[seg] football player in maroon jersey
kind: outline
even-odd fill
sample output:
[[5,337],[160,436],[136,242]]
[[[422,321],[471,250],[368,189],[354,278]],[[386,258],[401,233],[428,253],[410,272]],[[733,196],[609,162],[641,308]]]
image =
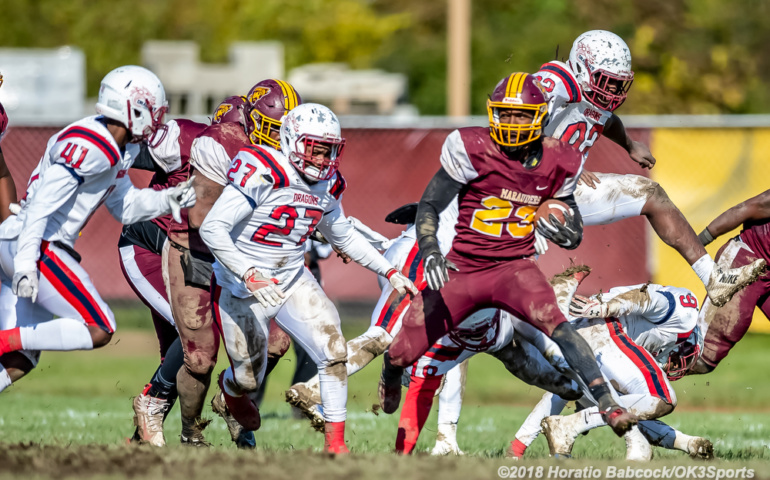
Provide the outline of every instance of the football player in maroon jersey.
[[[759,279],[736,294],[728,303],[721,307],[716,307],[708,300],[704,303],[698,323],[707,323],[706,330],[703,353],[689,373],[694,374],[702,374],[712,372],[722,359],[726,357],[734,345],[744,337],[751,323],[755,307],[759,308],[766,317],[770,320],[770,274],[764,273]],[[770,189],[725,211],[710,223],[699,235],[701,242],[705,245],[743,224],[743,229],[739,236],[732,238],[721,247],[716,256],[717,261],[726,268],[733,268],[749,264],[759,258],[770,261]]]
[[[387,414],[398,409],[401,395],[400,381],[404,368],[414,363],[435,342],[475,311],[489,307],[503,309],[529,322],[554,340],[562,350],[569,364],[584,383],[583,387],[597,402],[604,418],[618,435],[625,433],[637,422],[637,418],[618,405],[602,376],[590,348],[557,307],[555,294],[534,260],[536,234],[564,248],[575,249],[582,239],[582,221],[573,195],[581,163],[581,154],[566,143],[541,135],[548,112],[546,98],[541,86],[534,76],[524,73],[514,73],[501,80],[488,100],[489,128],[467,127],[452,131],[445,141],[440,158],[441,167],[427,187],[419,203],[416,222],[418,241],[428,287],[416,296],[399,332],[385,355],[379,390],[380,404]],[[457,194],[459,202],[459,216],[451,252],[445,257],[441,253],[436,236],[440,214]],[[562,224],[553,217],[535,226],[534,219],[538,206],[550,197],[560,199],[572,207]]]

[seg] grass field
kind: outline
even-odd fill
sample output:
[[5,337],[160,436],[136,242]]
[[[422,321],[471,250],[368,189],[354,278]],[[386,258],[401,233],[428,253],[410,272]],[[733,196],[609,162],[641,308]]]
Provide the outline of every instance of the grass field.
[[[425,478],[428,472],[441,471],[442,477],[497,478],[497,466],[512,464],[501,456],[522,421],[542,393],[511,377],[494,358],[480,354],[471,361],[464,407],[458,431],[459,446],[472,458],[433,459],[419,453],[414,459],[397,459],[391,455],[399,416],[373,413],[372,406],[376,401],[376,384],[381,364],[377,361],[349,380],[347,440],[355,458],[331,461],[320,453],[324,438],[291,416],[289,407],[281,401],[293,370],[292,354],[283,359],[270,379],[263,409],[263,427],[257,434],[258,452],[235,452],[223,423],[216,418],[205,434],[216,446],[211,453],[182,449],[176,441],[181,426],[175,409],[165,424],[169,448],[163,451],[122,446],[132,431],[131,397],[141,389],[157,366],[157,343],[152,332],[145,329],[121,328],[110,346],[94,352],[45,353],[37,370],[0,396],[0,473],[45,478],[67,475],[121,478],[124,474],[152,477],[189,478],[189,473],[220,472],[232,463],[251,462],[271,478],[305,476],[313,478],[390,478],[399,472],[412,472],[405,478]],[[708,437],[714,443],[716,455],[728,468],[754,467],[759,477],[770,475],[770,371],[767,367],[770,335],[748,335],[716,372],[705,377],[687,377],[675,383],[680,406],[665,421],[685,432]],[[624,458],[625,443],[603,428],[579,439],[573,452],[578,460],[563,464],[570,469]],[[656,449],[653,465],[693,465],[685,454]],[[534,464],[548,466],[546,441],[540,437],[527,452]],[[435,411],[418,443],[417,452],[429,451],[435,440]],[[118,324],[140,325],[134,318],[144,312],[118,310]],[[366,329],[362,322],[347,322],[345,332],[348,339]],[[301,461],[292,450],[302,451]],[[222,354],[218,368],[226,362]]]

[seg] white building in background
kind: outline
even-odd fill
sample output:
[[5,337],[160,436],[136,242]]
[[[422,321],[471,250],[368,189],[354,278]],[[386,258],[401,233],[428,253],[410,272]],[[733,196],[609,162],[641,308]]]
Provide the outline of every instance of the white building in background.
[[284,54],[283,45],[279,42],[234,42],[229,49],[229,62],[225,64],[210,64],[200,62],[200,48],[197,43],[189,41],[148,41],[142,47],[142,64],[156,73],[163,83],[165,88],[171,115],[180,116],[211,115],[214,109],[224,98],[234,95],[246,95],[253,85],[264,78],[284,78]]
[[8,112],[11,124],[44,125],[60,125],[94,112],[84,112],[83,103],[86,92],[85,54],[79,49],[65,46],[51,49],[0,48],[0,71],[3,75],[4,82],[0,92],[0,101]]
[[287,81],[295,87],[305,102],[311,101],[326,105],[339,115],[418,115],[414,106],[404,103],[408,90],[408,83],[406,75],[386,72],[382,70],[351,70],[346,63],[319,63],[305,65],[292,69],[289,73]]

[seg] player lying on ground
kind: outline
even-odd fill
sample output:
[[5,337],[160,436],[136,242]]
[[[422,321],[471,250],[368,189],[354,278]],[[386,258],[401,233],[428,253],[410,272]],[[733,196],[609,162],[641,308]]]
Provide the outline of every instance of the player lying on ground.
[[[764,273],[758,280],[740,292],[728,304],[718,308],[708,301],[704,303],[699,320],[699,324],[705,332],[704,352],[689,373],[694,374],[710,373],[724,359],[735,344],[741,340],[748,330],[751,323],[755,307],[760,309],[766,318],[770,319],[770,273]],[[727,268],[753,264],[757,259],[770,260],[770,189],[729,209],[712,221],[699,235],[704,245],[744,224],[740,235],[729,240],[721,247],[717,255],[718,262]]]
[[[302,101],[291,85],[279,80],[270,79],[261,81],[253,87],[247,96],[249,112],[246,129],[236,122],[214,124],[206,128],[194,141],[191,148],[190,161],[198,202],[181,221],[169,224],[168,238],[163,251],[164,274],[167,278],[170,304],[184,352],[184,365],[176,376],[182,422],[182,442],[189,445],[208,446],[202,431],[209,424],[201,416],[219,347],[219,335],[215,330],[213,323],[210,281],[214,257],[200,237],[198,229],[209,211],[227,184],[232,161],[242,147],[254,142],[266,145],[277,145],[277,130],[285,114]],[[231,417],[225,416],[231,436],[237,441],[241,429]],[[214,403],[213,408],[220,413],[225,409],[221,395]]]
[[[696,344],[701,337],[697,326],[698,306],[696,297],[687,289],[649,284],[626,287],[615,287],[605,294],[589,298],[576,296],[570,306],[570,313],[576,317],[572,322],[594,351],[604,376],[610,381],[620,397],[621,403],[643,421],[626,434],[627,460],[650,460],[652,453],[648,439],[656,445],[684,450],[694,456],[709,458],[714,454],[709,440],[684,435],[659,422],[648,422],[670,413],[676,405],[676,396],[668,380],[679,379],[698,356],[699,349],[683,349],[682,343],[686,341]],[[575,440],[579,434],[605,424],[590,400],[585,398],[578,402],[583,409],[577,413],[564,417],[558,416],[568,400],[547,392],[517,432],[508,455],[520,457],[541,431],[541,422],[547,438],[551,455],[569,456]],[[554,350],[555,346],[539,332],[528,332],[524,325],[519,329],[542,351]],[[558,353],[549,357],[564,370],[565,364]]]
[[[162,249],[167,237],[168,226],[173,219],[168,215],[151,220],[125,226],[118,244],[123,275],[140,300],[149,308],[159,343],[161,362],[151,379],[133,400],[135,432],[131,440],[149,443],[154,446],[164,446],[163,423],[177,397],[176,377],[184,362],[183,351],[168,300],[167,287],[163,277]],[[192,142],[208,125],[183,119],[168,121],[168,133],[157,145],[143,147],[139,156],[132,167],[155,172],[148,187],[158,189],[173,186],[185,181],[190,177],[191,167],[189,161]],[[233,122],[245,126],[244,111],[247,105],[244,97],[228,97],[217,107],[211,123],[224,123]],[[237,442],[239,446],[254,446],[253,435],[248,432]]]
[[179,218],[180,210],[195,203],[195,193],[188,182],[163,190],[135,189],[126,173],[139,152],[139,143],[160,141],[166,131],[163,118],[167,108],[163,86],[153,73],[141,67],[125,66],[113,70],[102,81],[96,109],[98,115],[75,122],[50,138],[44,155],[33,172],[20,213],[8,218],[0,227],[0,311],[0,391],[33,369],[42,350],[88,350],[108,344],[116,327],[114,316],[79,263],[81,258],[74,249],[76,239],[97,208],[103,203],[117,220],[125,224],[143,221],[170,213]]
[[[538,233],[564,248],[577,248],[582,238],[582,222],[573,194],[582,155],[565,143],[542,135],[542,123],[548,112],[544,94],[534,76],[516,72],[500,81],[488,101],[490,128],[470,127],[452,131],[442,147],[441,168],[430,182],[419,204],[416,225],[420,254],[424,260],[424,272],[428,285],[414,300],[404,319],[402,328],[385,354],[378,393],[383,411],[390,414],[400,406],[402,370],[414,363],[439,339],[457,327],[462,320],[477,310],[490,307],[503,309],[534,325],[557,343],[583,384],[599,402],[602,413],[619,436],[636,424],[636,418],[616,403],[588,345],[559,310],[553,290],[534,261],[535,227],[532,221],[538,206],[549,198],[559,198],[572,207],[562,223],[544,221],[548,228],[538,225]],[[445,258],[435,234],[440,226],[439,215],[457,195],[459,215],[451,251]]]
[[[582,34],[573,42],[567,63],[556,61],[545,63],[535,75],[542,84],[548,98],[550,115],[544,133],[577,147],[584,155],[584,163],[589,150],[602,134],[625,149],[633,160],[645,168],[652,168],[656,161],[645,145],[630,138],[621,120],[613,113],[624,101],[633,80],[630,50],[621,38],[609,31],[593,30]],[[673,248],[689,263],[706,288],[708,295],[716,305],[723,305],[738,291],[756,278],[765,262],[760,260],[732,269],[719,267],[703,248],[691,226],[660,185],[644,176],[584,172],[574,194],[585,226],[608,224],[627,218],[644,214],[660,239]]]
[[263,379],[266,367],[269,320],[273,319],[309,353],[318,366],[325,421],[325,451],[339,453],[348,452],[344,437],[347,393],[346,350],[336,309],[304,264],[304,243],[316,228],[332,243],[358,263],[383,276],[400,292],[417,292],[411,281],[402,275],[361,236],[345,218],[340,203],[346,182],[337,170],[344,144],[338,120],[328,108],[317,104],[302,104],[288,113],[281,127],[281,152],[269,147],[248,147],[241,150],[232,162],[228,184],[201,225],[201,236],[218,261],[214,264],[215,280],[212,284],[214,313],[232,366],[220,375],[219,382],[230,412],[246,429],[256,430],[260,424],[259,412],[252,398]]

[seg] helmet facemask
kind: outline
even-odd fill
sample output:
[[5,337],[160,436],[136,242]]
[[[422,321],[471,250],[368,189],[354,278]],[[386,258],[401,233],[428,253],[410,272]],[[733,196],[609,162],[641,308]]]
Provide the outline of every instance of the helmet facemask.
[[[487,107],[490,125],[490,134],[495,142],[504,147],[518,147],[532,142],[540,138],[542,134],[544,120],[548,112],[546,103],[538,104],[532,104],[512,103],[515,99],[504,99],[512,101],[495,102],[488,100]],[[533,114],[532,122],[523,124],[505,123],[500,123],[500,110],[509,109],[527,111],[531,111]]]
[[[613,111],[623,104],[626,98],[634,78],[633,71],[626,75],[616,74],[601,69],[597,69],[589,75],[590,83],[588,87],[583,89],[583,96],[596,106],[604,110]],[[584,68],[588,69],[587,62]],[[615,87],[613,90],[613,83]]]
[[[315,182],[328,180],[332,178],[337,171],[344,148],[345,144],[345,138],[320,137],[315,135],[304,134],[297,137],[293,151],[289,153],[289,158],[297,169],[308,179]],[[313,157],[318,157],[312,153],[320,145],[324,146],[328,148],[329,155],[324,157],[320,167],[316,166]]]
[[260,113],[256,108],[252,108],[249,114],[248,119],[250,126],[249,139],[253,145],[267,145],[277,150],[281,150],[280,141],[280,136],[277,140],[270,136],[271,131],[279,132],[283,120],[276,120]]
[[139,143],[146,142],[150,148],[155,148],[163,142],[168,131],[168,126],[163,122],[168,109],[167,103],[152,111],[150,102],[139,100],[132,106],[131,101],[127,101],[127,111],[128,123],[127,128],[133,134],[132,143]]

